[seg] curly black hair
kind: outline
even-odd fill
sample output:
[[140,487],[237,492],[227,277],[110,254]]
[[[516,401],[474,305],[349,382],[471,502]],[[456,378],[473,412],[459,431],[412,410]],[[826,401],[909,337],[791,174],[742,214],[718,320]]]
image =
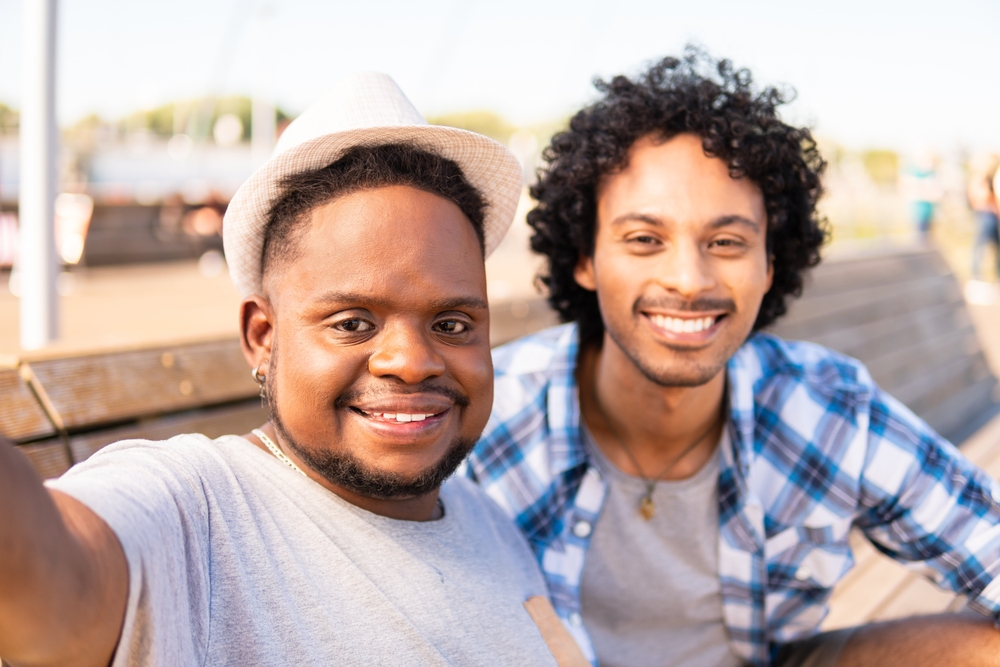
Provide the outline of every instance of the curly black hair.
[[748,177],[762,189],[767,215],[767,249],[774,265],[773,285],[764,297],[753,330],[764,328],[786,312],[786,295],[801,295],[804,271],[820,262],[819,248],[827,238],[827,224],[817,213],[816,204],[822,193],[821,176],[826,165],[808,129],[791,127],[780,120],[776,108],[794,98],[794,92],[768,87],[758,91],[748,70],[735,68],[729,60],[713,60],[703,51],[689,45],[681,58],[665,57],[634,80],[621,75],[594,83],[604,97],[572,116],[568,129],[555,135],[543,153],[544,167],[539,170],[539,180],[529,191],[538,204],[526,217],[534,231],[530,247],[547,258],[547,272],[538,277],[549,293],[549,302],[563,321],[577,321],[583,341],[602,336],[604,328],[596,294],[577,285],[573,273],[580,257],[591,257],[594,250],[597,187],[602,178],[625,167],[628,151],[638,139],[652,134],[665,140],[686,132],[700,136],[706,154],[726,160],[733,178]]

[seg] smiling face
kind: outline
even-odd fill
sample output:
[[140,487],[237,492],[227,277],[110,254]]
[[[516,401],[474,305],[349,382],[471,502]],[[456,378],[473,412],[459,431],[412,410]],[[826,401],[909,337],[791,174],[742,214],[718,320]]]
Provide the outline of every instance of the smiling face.
[[581,258],[574,277],[583,288],[596,290],[606,331],[605,344],[615,344],[648,379],[662,386],[699,386],[717,376],[751,331],[763,298],[771,284],[772,272],[766,248],[766,214],[763,196],[758,186],[748,179],[732,179],[725,161],[705,155],[699,136],[683,134],[661,143],[649,137],[640,140],[630,149],[626,168],[605,178],[597,192],[597,223],[593,257]]
[[296,235],[292,257],[264,275],[265,299],[253,296],[244,303],[244,330],[266,318],[268,322],[250,361],[263,365],[272,419],[281,440],[304,463],[332,484],[359,496],[379,498],[410,497],[430,492],[457,466],[484,428],[492,405],[492,373],[485,271],[481,247],[472,225],[457,206],[442,197],[407,186],[391,186],[351,193],[313,210]]

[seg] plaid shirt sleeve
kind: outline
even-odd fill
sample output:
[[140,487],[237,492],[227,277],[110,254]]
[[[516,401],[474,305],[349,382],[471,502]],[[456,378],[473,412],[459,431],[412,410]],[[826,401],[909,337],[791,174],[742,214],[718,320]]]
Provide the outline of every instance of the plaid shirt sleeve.
[[1000,627],[1000,485],[968,460],[952,445],[940,437],[895,399],[876,388],[870,403],[867,452],[860,484],[859,511],[854,522],[881,550],[897,560],[914,562],[916,568],[941,587],[967,596],[971,607],[994,617]]

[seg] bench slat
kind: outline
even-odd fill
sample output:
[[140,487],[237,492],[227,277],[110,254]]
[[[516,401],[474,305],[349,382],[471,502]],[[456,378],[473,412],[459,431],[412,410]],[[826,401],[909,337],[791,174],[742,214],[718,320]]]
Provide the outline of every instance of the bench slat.
[[[200,433],[212,438],[230,434],[242,435],[264,423],[268,417],[257,399],[214,408],[195,410],[161,418],[144,420],[134,424],[70,437],[70,447],[73,453],[74,462],[81,462],[106,445],[123,440],[135,439],[164,440],[183,433]],[[72,466],[64,445],[58,440],[54,439],[20,446],[20,450],[26,454],[43,478],[58,477]]]
[[884,252],[867,256],[847,258],[835,258],[826,260],[808,277],[805,291],[807,296],[818,296],[874,285],[889,285],[925,276],[929,274],[949,274],[950,269],[937,252],[932,250],[913,250],[906,252]]
[[250,375],[236,338],[188,345],[36,361],[31,366],[69,430],[222,403],[255,396],[258,390]]
[[14,368],[0,369],[0,433],[14,441],[38,439],[55,435],[55,430],[29,389],[20,376],[18,370]]

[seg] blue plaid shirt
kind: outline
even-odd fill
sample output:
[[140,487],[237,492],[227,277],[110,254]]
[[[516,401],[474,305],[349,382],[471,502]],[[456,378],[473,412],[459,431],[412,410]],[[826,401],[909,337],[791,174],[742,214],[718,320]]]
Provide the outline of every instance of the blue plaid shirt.
[[[854,564],[847,533],[855,525],[886,554],[913,564],[941,587],[968,595],[971,607],[1000,619],[1000,486],[908,410],[877,387],[862,364],[814,344],[787,341],[759,332],[743,345],[728,365],[730,447],[721,452],[719,483],[719,567],[724,617],[732,652],[754,666],[766,665],[779,644],[814,633],[827,612],[831,589]],[[493,415],[469,462],[467,472],[515,519],[534,549],[547,580],[555,609],[593,663],[597,661],[581,619],[580,584],[592,527],[599,518],[608,488],[581,443],[581,420],[574,374],[579,343],[575,324],[549,329],[494,350],[496,377]]]

